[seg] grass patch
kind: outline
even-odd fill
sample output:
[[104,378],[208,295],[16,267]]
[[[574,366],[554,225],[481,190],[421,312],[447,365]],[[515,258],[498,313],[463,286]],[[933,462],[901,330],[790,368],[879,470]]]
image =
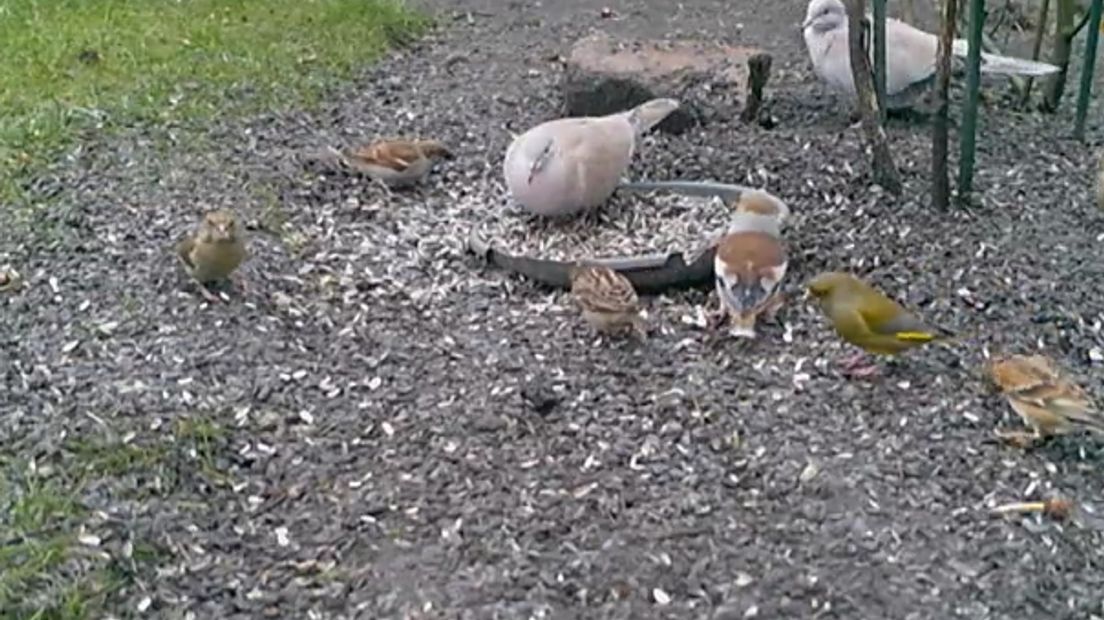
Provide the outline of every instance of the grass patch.
[[32,198],[23,189],[28,179],[56,159],[86,131],[99,131],[140,123],[186,122],[292,106],[310,107],[336,82],[379,55],[387,47],[421,33],[429,22],[407,10],[401,0],[76,0],[6,0],[0,4],[0,128],[0,203],[26,204]]
[[135,539],[126,542],[130,552],[119,553],[120,540],[93,545],[81,539],[81,531],[103,535],[94,510],[84,503],[87,496],[101,502],[106,496],[127,501],[142,501],[148,497],[166,497],[200,477],[204,485],[225,484],[228,476],[219,469],[221,451],[227,447],[226,431],[205,417],[180,418],[171,436],[161,436],[148,443],[104,439],[82,435],[67,440],[60,454],[32,467],[29,461],[0,455],[0,620],[80,620],[105,617],[120,589],[129,587],[140,572],[161,559],[164,553],[148,541]]

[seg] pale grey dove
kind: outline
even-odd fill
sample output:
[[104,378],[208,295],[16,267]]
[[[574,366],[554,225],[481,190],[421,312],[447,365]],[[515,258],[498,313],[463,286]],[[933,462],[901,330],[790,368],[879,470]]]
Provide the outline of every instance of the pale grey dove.
[[513,199],[531,212],[547,216],[568,215],[600,205],[611,196],[629,165],[640,137],[664,119],[680,105],[673,99],[659,98],[648,101],[630,110],[600,117],[570,117],[545,122],[516,137],[506,152],[503,167],[506,185]]
[[[938,49],[938,37],[895,19],[886,18],[886,109],[906,109],[934,82]],[[805,43],[817,76],[835,90],[853,100],[856,95],[851,69],[848,42],[848,25],[846,8],[842,0],[810,0],[803,26]],[[1057,67],[1046,63],[986,53],[982,53],[980,71],[985,73],[1033,76],[1042,76],[1058,71]],[[967,41],[957,38],[953,43],[954,56],[965,57],[968,49]]]

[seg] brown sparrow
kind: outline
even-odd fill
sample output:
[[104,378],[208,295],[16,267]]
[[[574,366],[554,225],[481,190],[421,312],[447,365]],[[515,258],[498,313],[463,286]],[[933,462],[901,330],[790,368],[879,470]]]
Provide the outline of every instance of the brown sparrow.
[[639,299],[631,282],[623,275],[608,267],[596,265],[585,265],[577,264],[572,267],[569,273],[571,285],[571,293],[585,320],[602,334],[620,333],[629,330],[644,339],[647,333],[646,326],[639,312]]
[[416,183],[429,172],[436,157],[453,158],[453,153],[440,142],[435,140],[384,139],[374,142],[368,145],[346,150],[340,152],[341,160],[349,167],[365,174],[389,188],[405,187]]
[[235,215],[227,210],[215,210],[205,213],[195,234],[186,237],[178,242],[174,248],[186,271],[199,285],[201,294],[210,302],[218,302],[219,298],[207,288],[207,284],[227,278],[247,257],[244,233],[240,230]]
[[22,282],[22,277],[18,272],[10,268],[6,268],[4,269],[0,269],[0,292],[13,291],[19,288]]
[[998,430],[997,435],[1003,439],[1022,447],[1027,447],[1036,440],[1055,435],[1062,435],[1078,430],[1088,430],[1104,434],[1104,416],[1095,408],[1086,392],[1066,377],[1054,361],[1044,355],[1013,355],[994,359],[987,363],[985,369],[990,379],[1005,397],[1009,405],[1034,432]]
[[716,289],[720,303],[719,316],[729,315],[732,336],[751,338],[756,337],[755,326],[758,315],[765,313],[774,314],[783,301],[778,289],[787,269],[788,257],[781,238],[781,223],[788,213],[786,206],[765,192],[744,192],[735,207],[736,212],[733,222],[718,242],[714,262]]

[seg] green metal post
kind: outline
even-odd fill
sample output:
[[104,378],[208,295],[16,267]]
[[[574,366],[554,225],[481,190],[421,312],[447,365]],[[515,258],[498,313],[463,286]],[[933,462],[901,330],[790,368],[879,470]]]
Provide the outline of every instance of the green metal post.
[[886,116],[886,0],[873,0],[873,34],[874,68],[874,81],[875,91],[878,101],[880,121],[884,123]]
[[964,103],[960,140],[960,163],[958,187],[959,198],[965,198],[971,193],[975,162],[976,136],[980,81],[980,60],[985,11],[984,0],[970,0],[969,11],[968,52],[966,67],[967,72],[966,99]]
[[1091,95],[1100,31],[1100,25],[1104,0],[1092,0],[1085,51],[1085,59],[1081,77],[1081,81],[1076,110],[1074,138],[1080,141],[1084,140],[1085,127],[1087,111]]

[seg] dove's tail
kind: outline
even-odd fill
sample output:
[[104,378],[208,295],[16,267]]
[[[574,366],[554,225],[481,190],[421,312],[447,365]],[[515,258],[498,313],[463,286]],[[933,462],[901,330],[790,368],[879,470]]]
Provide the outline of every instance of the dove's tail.
[[[980,71],[984,73],[1030,76],[1034,77],[1048,75],[1059,71],[1059,67],[1048,63],[982,52]],[[968,50],[968,44],[966,40],[956,39],[953,44],[954,55],[966,58]]]
[[660,123],[679,107],[679,101],[669,98],[656,98],[645,102],[631,109],[621,113],[632,125],[637,136],[643,135]]

